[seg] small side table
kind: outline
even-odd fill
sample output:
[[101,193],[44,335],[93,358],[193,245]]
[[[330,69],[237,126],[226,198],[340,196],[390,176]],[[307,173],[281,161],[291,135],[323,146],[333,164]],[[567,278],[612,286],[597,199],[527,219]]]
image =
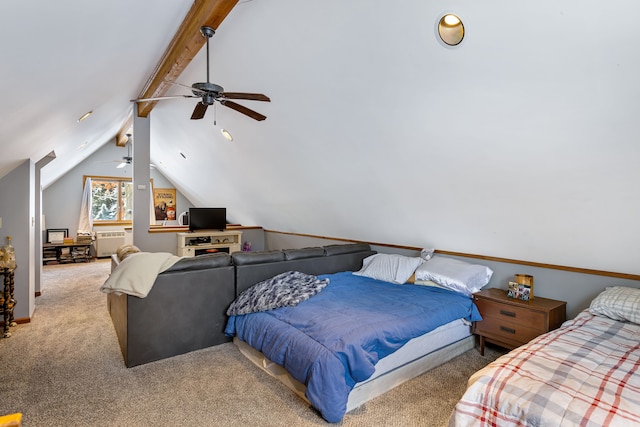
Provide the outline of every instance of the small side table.
[[505,289],[490,288],[473,294],[474,301],[484,320],[474,322],[473,332],[480,337],[480,354],[484,355],[485,340],[509,349],[513,349],[528,342],[537,336],[559,327],[566,319],[566,302],[536,296],[531,301],[524,301],[508,297]]
[[3,316],[4,323],[2,337],[7,338],[11,336],[11,332],[9,331],[9,327],[16,326],[16,323],[14,319],[14,308],[16,301],[14,298],[14,269],[6,268],[0,268],[0,273],[4,278],[4,290],[0,298],[0,312]]

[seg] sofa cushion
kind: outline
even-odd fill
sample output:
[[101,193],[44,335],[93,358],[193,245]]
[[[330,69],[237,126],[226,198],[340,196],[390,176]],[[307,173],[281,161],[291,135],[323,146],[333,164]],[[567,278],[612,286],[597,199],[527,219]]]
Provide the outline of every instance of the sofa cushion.
[[324,249],[325,255],[329,256],[350,253],[358,252],[363,251],[370,251],[371,249],[369,244],[365,243],[355,243],[351,244],[344,244],[328,245],[323,247]]
[[186,257],[182,258],[171,267],[164,272],[188,271],[222,267],[231,265],[231,256],[227,253],[215,253],[211,254],[208,254],[191,257]]
[[276,262],[285,260],[284,253],[279,250],[274,250],[270,251],[244,252],[235,252],[231,255],[233,263],[236,265],[243,265],[258,264]]
[[324,249],[320,247],[306,247],[308,248],[293,249],[289,249],[283,250],[284,255],[286,260],[307,259],[305,258],[321,257],[325,255]]

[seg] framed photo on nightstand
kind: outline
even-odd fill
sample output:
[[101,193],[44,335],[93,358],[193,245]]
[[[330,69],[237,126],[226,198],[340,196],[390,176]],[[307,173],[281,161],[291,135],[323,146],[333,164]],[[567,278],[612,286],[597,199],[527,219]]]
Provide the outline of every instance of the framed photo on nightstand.
[[518,299],[525,301],[529,301],[532,297],[532,290],[531,286],[527,284],[523,284],[511,281],[508,284],[507,296],[511,298]]

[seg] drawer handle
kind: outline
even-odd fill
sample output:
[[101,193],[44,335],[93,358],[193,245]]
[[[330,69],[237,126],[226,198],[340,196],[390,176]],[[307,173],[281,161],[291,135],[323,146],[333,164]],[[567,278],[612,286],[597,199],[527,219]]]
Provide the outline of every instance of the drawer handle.
[[500,314],[505,316],[512,317],[516,317],[516,313],[511,311],[501,310],[500,309]]
[[516,333],[515,329],[509,328],[504,326],[500,326],[500,329],[505,332],[512,334],[514,334]]

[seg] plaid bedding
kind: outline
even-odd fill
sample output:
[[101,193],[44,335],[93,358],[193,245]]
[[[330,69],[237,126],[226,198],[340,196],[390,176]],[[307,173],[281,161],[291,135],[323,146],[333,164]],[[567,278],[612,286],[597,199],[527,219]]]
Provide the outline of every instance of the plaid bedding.
[[593,315],[587,309],[571,320],[564,323],[561,328],[543,335],[501,357],[473,375],[469,380],[467,391],[457,405],[450,419],[449,426],[581,426],[588,427],[640,425],[640,375],[637,371],[640,364],[640,325]]

